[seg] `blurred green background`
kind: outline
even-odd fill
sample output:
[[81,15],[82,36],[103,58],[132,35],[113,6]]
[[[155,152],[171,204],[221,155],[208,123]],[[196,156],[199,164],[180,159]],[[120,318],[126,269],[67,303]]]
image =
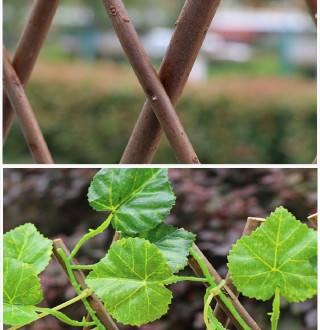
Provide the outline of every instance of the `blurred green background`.
[[[178,114],[202,163],[311,163],[316,153],[316,30],[305,5],[304,1],[238,1],[224,0],[218,10],[194,71],[177,107]],[[122,52],[100,0],[83,1],[79,0],[68,0],[61,3],[27,88],[27,94],[38,119],[54,159],[58,163],[118,163],[124,150],[145,99],[142,91],[132,70]],[[133,0],[125,1],[130,15],[154,64],[157,69],[184,0],[162,1]],[[4,42],[10,54],[14,52],[20,34],[30,12],[31,0],[3,0],[3,32]],[[33,163],[17,122],[15,122],[6,142],[3,155],[4,163]],[[164,137],[153,163],[176,163],[175,157]],[[233,28],[224,26],[230,21]]]
[[[285,169],[273,168],[243,169],[230,168],[208,169],[172,169],[168,172],[173,191],[177,198],[175,204],[166,219],[167,223],[191,231],[197,235],[196,243],[223,278],[227,272],[227,256],[232,246],[241,236],[247,217],[266,217],[278,206],[283,205],[300,220],[308,225],[307,216],[317,212],[317,169],[311,168]],[[91,181],[98,169],[87,168],[67,169],[8,169],[4,170],[3,216],[5,232],[26,222],[32,222],[42,234],[51,239],[60,237],[69,249],[73,248],[80,238],[91,228],[97,228],[106,218],[105,212],[96,212],[89,206],[86,195]],[[173,300],[167,315],[149,324],[140,326],[139,330],[203,330],[205,327],[202,315],[205,287],[200,283],[186,281],[171,285]],[[281,299],[279,330],[317,330],[317,296],[303,302],[290,304]],[[75,293],[67,278],[53,257],[50,264],[41,275],[41,282],[45,297],[42,307],[58,305],[74,297]],[[105,232],[88,241],[79,251],[77,258],[80,264],[92,264],[103,258],[111,242],[114,232],[113,228],[108,228]],[[268,314],[272,309],[272,301],[263,302],[241,296],[240,300],[262,329],[271,329]],[[36,330],[43,329],[49,330],[72,329],[74,327],[63,325],[50,315],[22,329]],[[81,303],[65,308],[65,314],[80,321],[85,312]],[[138,328],[119,324],[120,330],[137,330]],[[180,275],[192,276],[191,270],[187,267]]]

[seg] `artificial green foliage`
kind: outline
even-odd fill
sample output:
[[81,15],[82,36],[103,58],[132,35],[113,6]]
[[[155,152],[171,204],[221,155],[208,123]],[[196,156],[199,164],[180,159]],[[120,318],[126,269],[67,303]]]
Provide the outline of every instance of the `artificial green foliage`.
[[154,228],[163,221],[170,211],[175,200],[168,178],[167,169],[149,169],[101,169],[95,176],[89,189],[88,198],[90,204],[96,211],[112,211],[114,215],[112,220],[112,224],[115,229],[124,233],[137,233]]
[[234,283],[238,290],[248,297],[253,297],[264,300],[270,299],[274,294],[277,287],[280,287],[280,293],[287,301],[292,302],[302,301],[313,296],[317,291],[317,277],[311,264],[309,259],[317,254],[317,233],[296,219],[289,211],[282,207],[278,207],[266,220],[263,224],[248,237],[242,237],[233,247],[228,257],[228,264],[230,273]]
[[[43,300],[38,275],[48,263],[52,250],[52,242],[41,235],[32,224],[26,224],[11,231],[4,235],[4,298],[3,315],[5,324],[23,326],[49,313],[69,325],[102,329],[105,328],[86,298],[94,291],[104,304],[105,308],[118,322],[137,326],[154,321],[167,313],[173,294],[165,286],[180,281],[197,281],[209,284],[204,299],[204,320],[208,329],[224,329],[223,325],[216,319],[210,305],[213,298],[218,295],[235,319],[243,329],[248,330],[252,328],[241,316],[236,308],[223,292],[224,281],[217,285],[202,257],[192,247],[195,235],[187,231],[170,226],[163,222],[175,202],[175,197],[171,189],[167,169],[103,169],[93,178],[88,195],[90,204],[95,210],[111,212],[106,220],[96,229],[92,229],[79,240],[68,256],[61,249],[57,249],[72,284],[79,296],[51,309],[34,306]],[[317,290],[317,237],[316,232],[304,225],[283,207],[278,207],[251,236],[241,238],[233,247],[228,258],[231,277],[235,285],[244,295],[264,300],[274,297],[271,319],[272,330],[276,330],[280,314],[280,294],[290,302],[297,302],[313,296]],[[106,256],[94,265],[76,265],[72,263],[73,258],[84,243],[107,229],[111,222],[116,229],[121,231],[121,238],[111,245]],[[93,321],[74,321],[58,310],[80,300],[82,301]],[[172,275],[186,266],[189,252],[203,271],[204,278]],[[91,269],[85,281],[89,288],[83,291],[78,284],[73,271],[77,269]]]
[[[155,245],[164,256],[173,273],[177,272],[185,267],[187,263],[187,256],[189,255],[189,251],[195,238],[195,234],[189,232],[185,230],[176,228],[165,223],[161,223],[161,224],[152,230],[143,232],[137,235],[140,238],[146,239]],[[122,235],[122,237],[126,237],[126,235]]]
[[97,295],[105,304],[106,309],[117,321],[125,324],[138,325],[150,322],[164,315],[167,311],[172,298],[172,292],[166,288],[162,282],[172,276],[172,272],[166,262],[166,260],[155,246],[146,240],[138,238],[128,238],[119,240],[112,244],[107,255],[95,266],[86,279],[86,284],[95,291]]
[[38,232],[35,226],[29,222],[6,233],[3,238],[3,253],[5,258],[12,258],[21,261],[30,265],[36,273],[40,273],[46,267],[49,262],[52,251],[52,241],[46,238]]
[[4,283],[3,284],[3,303],[4,301],[3,315],[4,323],[10,325],[17,325],[29,323],[37,318],[37,314],[34,309],[33,305],[41,302],[43,298],[39,280],[33,268],[27,264],[15,259],[5,258],[3,264]]

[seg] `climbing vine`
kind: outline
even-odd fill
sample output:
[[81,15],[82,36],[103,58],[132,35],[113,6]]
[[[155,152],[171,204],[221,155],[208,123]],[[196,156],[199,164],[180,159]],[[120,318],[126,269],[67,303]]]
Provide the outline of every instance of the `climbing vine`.
[[[28,223],[14,229],[4,235],[4,261],[3,265],[4,283],[3,314],[5,323],[15,329],[50,314],[68,324],[76,326],[91,326],[95,329],[106,329],[89,302],[88,297],[94,292],[103,303],[106,310],[114,319],[124,324],[139,325],[151,322],[166,314],[172,299],[172,294],[167,285],[180,281],[202,281],[207,287],[204,302],[204,321],[208,329],[224,329],[210,307],[211,301],[218,296],[234,319],[244,329],[252,329],[225,293],[227,288],[226,281],[220,281],[211,274],[206,263],[193,246],[196,235],[185,230],[173,227],[164,222],[175,202],[175,197],[170,185],[166,169],[145,169],[102,169],[94,177],[88,192],[88,201],[94,210],[109,213],[105,221],[95,229],[91,229],[79,241],[68,256],[60,247],[56,251],[77,293],[76,297],[53,309],[36,307],[43,299],[38,275],[43,271],[49,262],[53,249],[52,241],[40,234],[32,223]],[[228,265],[233,283],[242,294],[249,297],[264,300],[273,299],[273,309],[270,314],[272,329],[276,329],[280,313],[280,296],[290,302],[297,302],[310,298],[317,293],[317,276],[316,272],[317,238],[316,232],[300,222],[286,208],[278,207],[250,236],[242,237],[232,248],[228,257]],[[73,262],[75,256],[85,242],[107,229],[110,225],[118,232],[119,238],[112,244],[107,253],[99,262],[93,265],[78,265]],[[59,310],[80,300],[82,300],[92,320],[74,321]],[[193,257],[203,273],[203,277],[179,276],[178,272],[187,266],[189,256]],[[74,270],[90,270],[85,280],[86,288],[80,286],[75,276]]]

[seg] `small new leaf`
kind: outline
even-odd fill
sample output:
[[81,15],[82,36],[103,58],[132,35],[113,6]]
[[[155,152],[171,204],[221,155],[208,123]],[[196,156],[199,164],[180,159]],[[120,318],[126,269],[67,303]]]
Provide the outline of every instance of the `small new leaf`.
[[96,211],[112,211],[114,215],[112,222],[113,227],[117,230],[129,234],[135,234],[143,231],[152,229],[162,222],[170,211],[175,200],[168,178],[167,169],[149,169],[101,169],[95,176],[89,189],[88,198],[90,204]]
[[30,265],[36,273],[40,273],[46,267],[49,262],[51,256],[52,250],[52,241],[46,238],[38,232],[35,226],[31,223],[27,223],[8,232],[4,235],[4,239],[3,248],[4,257],[19,260]]
[[246,296],[264,300],[270,299],[274,294],[277,287],[279,287],[281,295],[289,302],[295,302],[302,301],[313,296],[317,291],[317,278],[309,259],[317,254],[317,233],[296,219],[289,211],[282,207],[278,207],[266,220],[261,226],[248,237],[242,237],[233,247],[228,257],[230,274],[236,287]]
[[30,323],[37,318],[37,314],[34,310],[33,304],[34,305],[42,301],[43,298],[41,289],[39,279],[31,266],[15,259],[5,258],[3,265],[4,284],[3,285],[3,302],[4,300],[3,313],[4,323],[8,325],[17,325]]
[[[137,237],[145,239],[149,241],[155,245],[163,255],[171,269],[174,274],[185,267],[187,263],[187,257],[193,242],[195,239],[195,234],[188,232],[188,231],[176,228],[165,223],[161,223],[159,226],[151,230],[140,233]],[[122,234],[121,237],[128,237]]]
[[172,272],[166,262],[162,255],[156,247],[146,240],[137,238],[120,239],[112,244],[107,255],[95,266],[86,279],[86,284],[95,291],[97,295],[105,304],[106,309],[117,321],[125,324],[138,325],[150,322],[159,318],[167,312],[169,303],[171,302],[172,296],[171,291],[166,288],[162,282],[172,276]]

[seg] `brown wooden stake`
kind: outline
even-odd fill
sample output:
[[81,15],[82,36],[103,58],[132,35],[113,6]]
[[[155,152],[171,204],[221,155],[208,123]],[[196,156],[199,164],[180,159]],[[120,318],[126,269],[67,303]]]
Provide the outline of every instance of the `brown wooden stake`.
[[[225,294],[230,300],[237,311],[242,318],[249,327],[254,330],[261,330],[257,324],[241,304],[230,288],[226,285],[223,286],[226,292]],[[209,262],[198,247],[193,243],[193,248],[202,259],[206,265],[211,276],[215,278],[215,283],[218,285],[222,280],[222,279],[214,268]],[[234,317],[219,296],[215,296],[214,298],[221,307],[223,311],[227,314],[230,319],[237,328],[238,329],[243,329],[242,327]],[[188,258],[188,263],[198,277],[205,277],[198,262],[190,255]],[[208,282],[203,284],[208,287]]]
[[[31,14],[23,32],[18,43],[17,48],[12,61],[13,66],[24,88],[28,81],[41,48],[48,32],[60,0],[35,0],[31,12]],[[14,118],[14,113],[8,98],[4,92],[3,97],[3,143],[4,143],[9,132]]]
[[317,213],[314,214],[309,216],[308,215],[308,220],[313,224],[316,229],[317,229]]
[[53,162],[52,158],[39,126],[36,118],[30,105],[20,81],[11,63],[4,47],[3,48],[3,85],[8,97],[15,112],[29,148],[32,155],[36,163],[45,164],[52,164]]
[[[265,222],[265,219],[260,218],[248,217],[242,236],[249,236],[255,230],[264,222]],[[226,328],[228,327],[230,319],[229,318],[223,310],[219,304],[218,303],[215,307],[214,311],[214,315],[222,325]],[[233,293],[238,299],[239,296],[239,292],[235,286],[234,285],[229,273],[228,273],[225,279],[228,286]]]
[[[146,53],[135,29],[128,16],[128,14],[121,0],[101,0],[104,6],[122,46],[144,91],[171,146],[179,163],[194,164],[198,164],[199,160],[189,140],[170,100],[153,66]],[[145,138],[147,143],[149,143],[146,136]]]
[[[92,308],[96,313],[96,315],[100,321],[106,328],[108,330],[119,330],[117,326],[111,317],[104,308],[103,304],[93,292],[89,297],[86,298]],[[53,252],[55,257],[62,268],[68,277],[68,273],[63,260],[57,251],[60,247],[67,257],[69,257],[70,253],[61,239],[57,239],[53,241]],[[81,287],[82,290],[85,290],[87,287],[85,283],[85,276],[81,269],[74,269],[73,272],[77,282]],[[77,265],[78,264],[75,258],[73,258],[71,264]]]
[[117,241],[120,237],[121,233],[121,231],[115,231],[115,233],[113,237],[112,241],[111,245],[112,244]]
[[[190,0],[186,0],[185,4],[179,17],[175,25],[175,29],[171,40],[161,65],[159,72],[159,77],[174,107],[177,105],[180,96],[183,90],[198,54],[211,22],[220,3],[220,0],[202,1],[200,6],[198,1]],[[147,99],[144,105],[124,153],[121,159],[120,163],[134,164],[151,163],[160,142],[163,132],[150,104]]]
[[315,24],[317,27],[317,0],[305,0],[309,9],[310,13]]

